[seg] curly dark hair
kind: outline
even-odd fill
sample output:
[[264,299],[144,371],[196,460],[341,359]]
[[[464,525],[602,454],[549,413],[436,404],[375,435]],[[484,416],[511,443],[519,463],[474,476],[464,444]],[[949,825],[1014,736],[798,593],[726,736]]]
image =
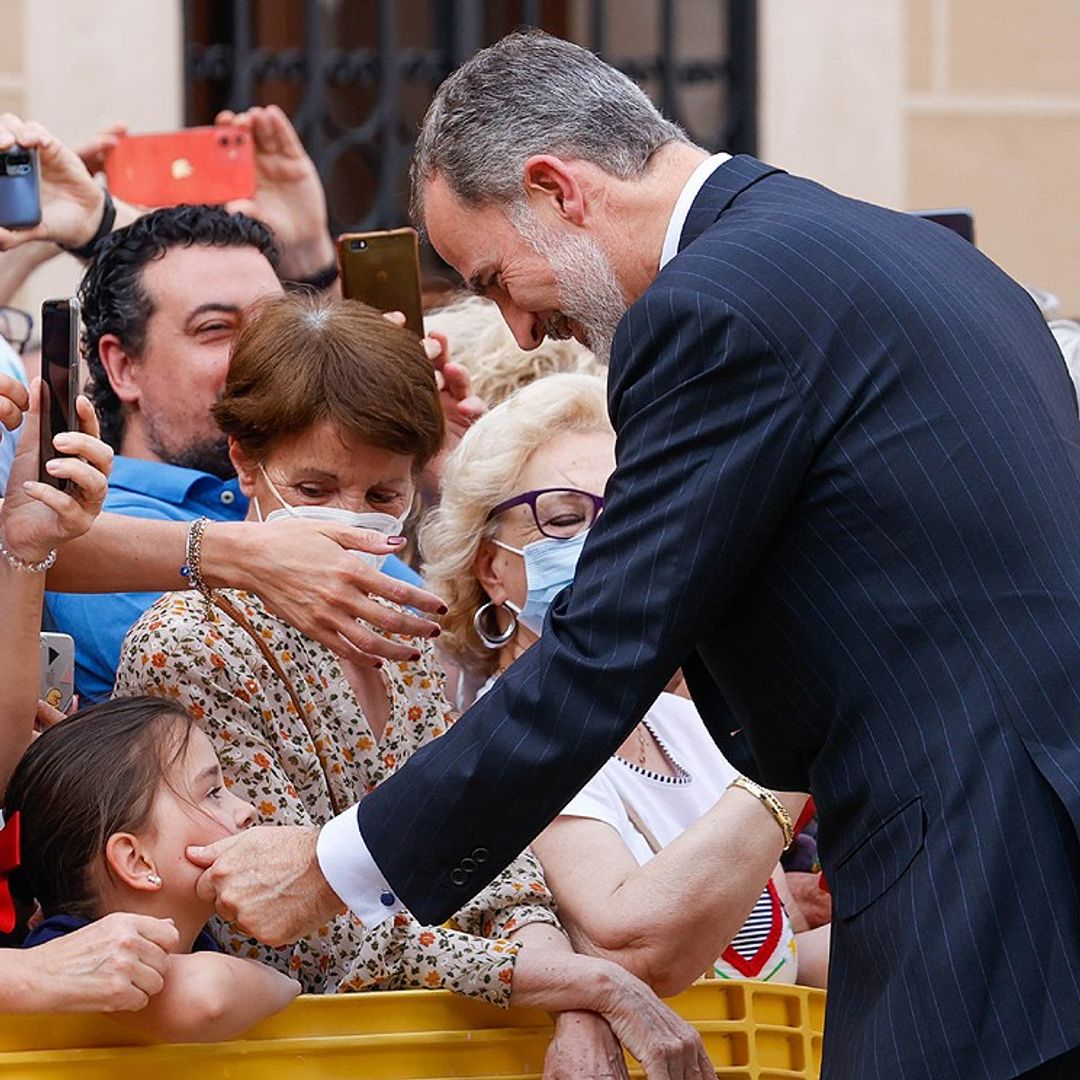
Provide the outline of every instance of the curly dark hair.
[[215,247],[255,247],[277,268],[281,256],[270,228],[245,214],[230,213],[220,206],[184,205],[156,210],[105,237],[79,286],[83,325],[82,348],[92,378],[88,390],[100,420],[103,439],[118,452],[124,431],[123,409],[101,362],[98,345],[103,335],[114,334],[130,355],[139,356],[145,346],[146,325],[154,310],[152,299],[142,287],[142,270],[151,260],[161,258],[172,247],[201,245]]

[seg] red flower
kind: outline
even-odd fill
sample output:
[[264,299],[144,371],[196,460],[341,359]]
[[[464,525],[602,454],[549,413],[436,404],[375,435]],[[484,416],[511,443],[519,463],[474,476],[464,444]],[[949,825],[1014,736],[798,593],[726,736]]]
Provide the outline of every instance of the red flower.
[[152,654],[151,662],[154,667],[160,668],[164,668],[166,664],[166,658],[164,654],[160,652]]

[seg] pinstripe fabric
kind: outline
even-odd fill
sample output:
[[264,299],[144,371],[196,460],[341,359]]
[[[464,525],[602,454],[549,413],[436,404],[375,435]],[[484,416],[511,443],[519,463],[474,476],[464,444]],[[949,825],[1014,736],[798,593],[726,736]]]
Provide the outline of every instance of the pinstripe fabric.
[[[1006,1078],[1080,1044],[1080,648],[1080,432],[1071,385],[1053,340],[1029,297],[977,251],[937,226],[850,200],[741,156],[718,169],[694,202],[680,251],[626,316],[616,336],[609,386],[618,462],[572,587],[555,602],[542,638],[456,727],[360,804],[363,839],[400,896],[424,923],[441,920],[523,847],[616,748],[681,663],[713,737],[730,753],[747,739],[759,780],[779,788],[813,790],[821,819],[820,841],[835,911],[824,1073],[827,1078]],[[485,857],[463,886],[450,877],[477,848]]]

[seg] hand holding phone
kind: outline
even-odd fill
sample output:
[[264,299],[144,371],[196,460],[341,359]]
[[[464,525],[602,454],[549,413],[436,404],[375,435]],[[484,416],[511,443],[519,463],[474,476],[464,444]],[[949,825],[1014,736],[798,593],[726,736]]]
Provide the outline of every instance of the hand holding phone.
[[424,337],[417,234],[414,229],[406,227],[393,230],[348,234],[338,237],[338,251],[344,298],[359,300],[382,312],[401,311],[405,316],[405,325],[419,337]]
[[79,426],[75,405],[80,385],[78,338],[79,305],[75,298],[47,300],[42,306],[40,434],[39,480],[65,491],[71,486],[70,481],[53,477],[46,469],[46,463],[59,455],[53,445],[54,437],[61,432],[77,430]]
[[38,225],[41,220],[39,167],[38,151],[15,144],[0,152],[0,227],[12,229],[27,229]]
[[250,131],[234,126],[207,126],[168,133],[120,136],[105,157],[105,171],[110,191],[114,196],[136,205],[158,207],[178,205],[182,203],[219,205],[238,199],[249,199],[255,194],[256,182],[253,145]]

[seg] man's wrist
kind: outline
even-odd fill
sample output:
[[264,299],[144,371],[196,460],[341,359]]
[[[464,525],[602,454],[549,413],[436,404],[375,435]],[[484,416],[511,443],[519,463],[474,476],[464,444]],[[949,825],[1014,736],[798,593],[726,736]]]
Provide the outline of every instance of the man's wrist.
[[318,235],[309,240],[292,245],[284,251],[279,269],[279,275],[282,280],[292,282],[302,282],[310,279],[325,271],[332,264],[336,265],[336,250],[327,227],[323,226]]
[[116,208],[108,192],[96,184],[90,183],[95,193],[86,213],[89,231],[80,235],[78,243],[62,243],[61,247],[69,253],[86,260],[93,259],[101,242],[112,230],[116,216]]

